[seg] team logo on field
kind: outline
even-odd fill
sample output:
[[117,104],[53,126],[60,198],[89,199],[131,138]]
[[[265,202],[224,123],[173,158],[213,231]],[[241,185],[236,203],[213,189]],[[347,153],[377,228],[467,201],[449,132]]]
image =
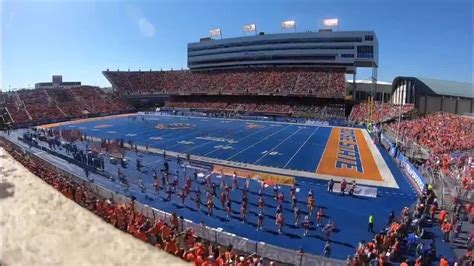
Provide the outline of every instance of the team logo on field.
[[225,138],[214,137],[206,136],[204,137],[196,137],[196,139],[200,139],[205,140],[219,142],[226,142],[230,144],[234,144],[239,142],[233,139]]
[[197,125],[194,124],[186,123],[173,123],[169,124],[157,124],[155,127],[155,128],[160,129],[186,129],[193,128]]
[[225,150],[234,149],[232,146],[228,145],[217,145],[213,147],[216,149],[221,149]]
[[247,123],[246,126],[246,128],[251,129],[259,128],[263,128],[264,126],[260,124],[251,123]]
[[161,137],[150,137],[149,139],[157,141],[164,139]]
[[103,128],[109,128],[113,126],[109,124],[102,124],[94,126],[94,128],[98,129]]
[[138,135],[136,134],[130,133],[125,135],[128,136],[133,137]]
[[182,140],[184,141],[180,141],[176,143],[187,145],[192,145],[195,143],[191,141],[186,141]]
[[264,155],[266,154],[272,156],[281,155],[283,154],[276,151],[270,151],[272,152],[266,151],[264,151],[260,154]]

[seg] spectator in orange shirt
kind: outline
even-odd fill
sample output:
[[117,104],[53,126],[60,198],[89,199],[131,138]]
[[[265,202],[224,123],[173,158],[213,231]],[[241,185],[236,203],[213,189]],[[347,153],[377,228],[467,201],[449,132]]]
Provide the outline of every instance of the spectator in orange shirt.
[[439,214],[439,222],[441,226],[444,222],[448,214],[449,213],[445,210],[441,210]]
[[445,220],[442,227],[443,235],[444,238],[443,239],[444,242],[449,242],[450,236],[450,232],[452,231],[452,227],[451,223],[450,223],[446,220]]
[[445,257],[441,257],[440,264],[440,266],[449,266],[449,262],[448,261]]

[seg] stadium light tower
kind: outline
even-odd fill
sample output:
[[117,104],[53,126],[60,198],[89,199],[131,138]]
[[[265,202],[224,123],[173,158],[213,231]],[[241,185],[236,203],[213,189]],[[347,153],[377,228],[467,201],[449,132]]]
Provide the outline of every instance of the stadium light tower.
[[245,36],[246,32],[255,32],[255,35],[257,35],[257,29],[256,24],[245,24],[243,27],[243,32]]
[[323,22],[323,26],[326,28],[336,28],[338,32],[339,30],[339,19],[337,18],[333,18],[329,19],[324,19]]
[[220,28],[217,28],[209,30],[210,37],[213,38],[215,36],[220,36],[220,39],[222,39],[222,32]]
[[289,29],[293,29],[296,33],[296,24],[295,20],[288,20],[286,21],[282,21],[281,24],[281,31]]

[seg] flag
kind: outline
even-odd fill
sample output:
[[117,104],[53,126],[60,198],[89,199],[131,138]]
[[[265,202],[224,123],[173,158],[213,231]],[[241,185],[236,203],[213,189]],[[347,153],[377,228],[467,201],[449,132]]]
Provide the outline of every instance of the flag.
[[284,29],[294,29],[296,26],[296,22],[293,20],[288,20],[290,21],[285,21],[281,22],[281,28]]
[[324,19],[323,22],[324,26],[329,27],[338,27],[339,22],[337,18],[332,18],[334,19]]
[[209,33],[211,37],[214,36],[220,36],[221,34],[221,29],[217,28],[215,29],[213,29],[209,31]]
[[256,30],[256,24],[247,24],[243,26],[243,31],[246,32],[255,32]]

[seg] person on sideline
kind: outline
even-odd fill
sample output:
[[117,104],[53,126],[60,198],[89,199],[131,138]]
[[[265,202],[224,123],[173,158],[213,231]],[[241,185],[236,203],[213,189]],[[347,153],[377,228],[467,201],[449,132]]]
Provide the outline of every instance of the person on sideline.
[[374,227],[375,217],[372,213],[369,217],[368,228],[368,232],[373,233],[374,233]]

